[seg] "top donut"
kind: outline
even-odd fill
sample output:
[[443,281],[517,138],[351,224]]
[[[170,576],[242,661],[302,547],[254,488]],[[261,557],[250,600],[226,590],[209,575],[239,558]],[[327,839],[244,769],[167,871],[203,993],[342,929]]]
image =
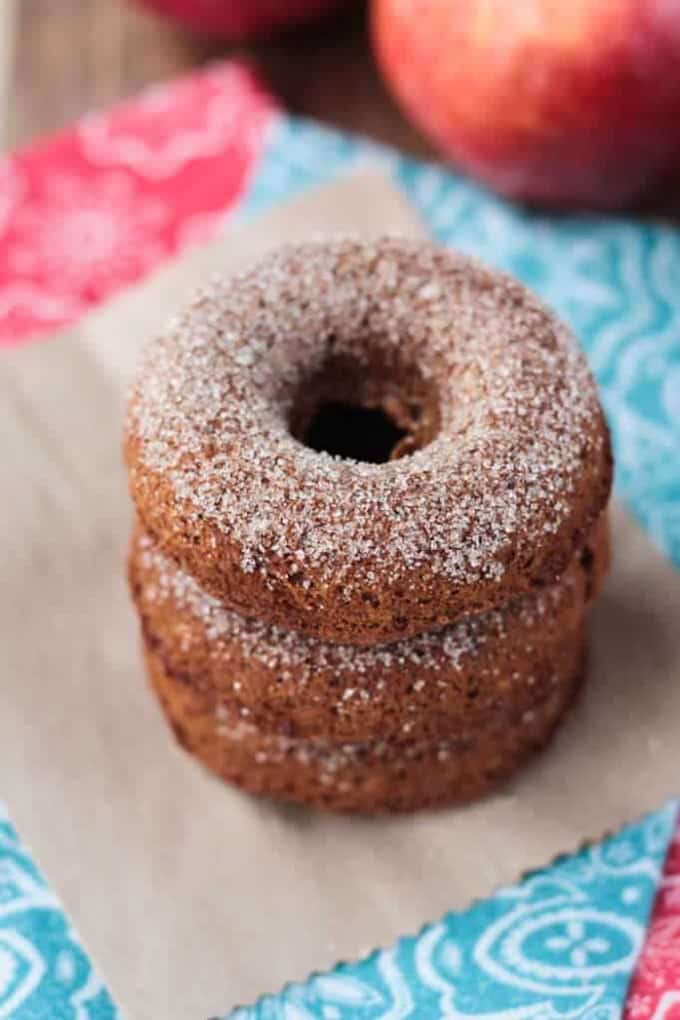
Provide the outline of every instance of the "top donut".
[[[592,376],[570,332],[523,285],[462,255],[424,243],[389,237],[372,242],[346,239],[286,246],[232,277],[203,290],[161,336],[147,345],[130,402],[124,442],[131,489],[143,525],[159,546],[214,595],[241,613],[330,640],[361,644],[384,643],[448,625],[462,615],[496,606],[532,589],[557,580],[588,535],[609,497],[612,467],[608,433]],[[394,424],[392,458],[375,464],[375,431],[352,415],[351,406],[379,409]]]

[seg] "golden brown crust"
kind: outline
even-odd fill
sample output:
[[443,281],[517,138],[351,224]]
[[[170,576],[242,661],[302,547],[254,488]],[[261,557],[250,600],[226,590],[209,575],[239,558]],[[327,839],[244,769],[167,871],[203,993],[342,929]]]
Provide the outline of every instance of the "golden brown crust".
[[[146,660],[149,679],[180,744],[217,775],[251,793],[311,805],[328,810],[361,812],[410,811],[461,803],[480,796],[510,775],[548,741],[579,687],[582,664],[537,707],[495,723],[478,732],[474,740],[452,729],[447,738],[433,742],[333,744],[264,735],[252,724],[232,718],[227,711],[215,712],[211,700],[169,673],[157,655],[147,649]],[[577,641],[582,658],[583,636]]]
[[[516,282],[463,257],[424,244],[387,239],[371,244],[347,241],[287,248],[197,299],[173,328],[149,348],[129,409],[125,445],[131,492],[145,529],[164,552],[233,610],[331,641],[372,646],[443,627],[463,616],[505,604],[509,599],[556,582],[583,544],[609,499],[612,467],[609,437],[592,378],[568,331]],[[329,358],[341,361],[361,398],[374,406],[407,405],[414,393],[429,427],[417,439],[424,447],[396,462],[378,465],[344,461],[308,449],[293,435],[302,390],[335,397],[328,379]]]
[[264,732],[302,739],[356,740],[393,739],[437,739],[455,724],[474,728],[497,714],[529,710],[576,670],[579,651],[575,635],[581,632],[587,603],[599,587],[607,565],[607,527],[604,519],[558,584],[535,595],[521,597],[512,604],[437,632],[370,649],[330,644],[239,617],[202,592],[198,585],[163,556],[139,528],[133,536],[129,567],[131,587],[146,642],[173,675],[233,713],[246,712],[248,719]]

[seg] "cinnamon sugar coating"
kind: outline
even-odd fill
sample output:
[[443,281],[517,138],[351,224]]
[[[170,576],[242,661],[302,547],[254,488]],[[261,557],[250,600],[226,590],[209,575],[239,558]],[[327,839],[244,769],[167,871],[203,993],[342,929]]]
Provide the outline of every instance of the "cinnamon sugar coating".
[[[382,644],[438,628],[556,582],[588,537],[607,500],[612,479],[609,439],[592,376],[569,331],[520,284],[463,256],[420,242],[388,238],[373,242],[346,240],[288,246],[203,292],[148,348],[130,400],[125,447],[131,490],[144,529],[167,555],[229,609],[330,641],[360,645]],[[320,402],[348,398],[385,409],[410,434],[410,454],[380,465],[358,462],[311,450],[302,443],[305,427]]]
[[505,606],[463,619],[441,631],[412,637],[390,645],[359,647],[330,643],[234,613],[211,596],[156,548],[150,538],[138,529],[133,536],[129,564],[130,582],[146,645],[164,662],[166,669],[219,711],[246,720],[265,734],[330,741],[401,741],[445,739],[454,730],[469,734],[509,715],[531,711],[555,690],[563,676],[572,676],[580,663],[581,639],[587,607],[600,585],[607,566],[607,521],[600,521],[583,552],[576,555],[560,581],[538,593],[521,596]]
[[560,677],[555,689],[532,711],[516,712],[469,735],[453,730],[446,739],[407,741],[395,745],[384,741],[331,743],[264,734],[256,726],[227,712],[215,712],[210,698],[186,684],[181,677],[173,676],[157,654],[148,649],[145,657],[149,679],[179,743],[217,776],[251,793],[309,805],[328,810],[372,813],[420,810],[463,803],[489,792],[549,742],[555,729],[574,699],[582,678],[583,636],[576,636],[579,668]]

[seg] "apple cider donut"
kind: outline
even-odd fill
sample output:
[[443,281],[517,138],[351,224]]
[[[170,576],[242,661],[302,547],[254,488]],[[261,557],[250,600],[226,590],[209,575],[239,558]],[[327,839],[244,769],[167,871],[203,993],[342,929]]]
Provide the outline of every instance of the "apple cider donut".
[[[497,607],[518,596],[554,583],[582,548],[609,496],[612,466],[608,434],[593,379],[570,331],[519,283],[464,256],[421,242],[387,237],[378,241],[336,240],[287,246],[200,293],[164,333],[147,346],[129,405],[124,445],[131,489],[141,523],[156,544],[207,591],[240,614],[338,643],[380,644],[445,627],[462,616]],[[376,450],[376,437],[392,437]]]
[[264,734],[331,741],[402,741],[447,739],[452,733],[469,736],[493,723],[532,711],[581,668],[583,620],[605,574],[608,560],[607,523],[605,518],[597,524],[583,552],[577,554],[558,582],[538,592],[518,597],[502,607],[465,618],[437,632],[419,635],[385,646],[357,647],[327,642],[244,617],[225,608],[163,554],[139,528],[133,535],[129,563],[130,584],[146,646],[173,676],[200,695],[213,712],[248,720]]
[[148,677],[179,743],[206,767],[225,780],[249,792],[330,810],[362,812],[411,811],[461,803],[483,795],[510,775],[547,744],[576,695],[582,678],[583,629],[574,635],[575,668],[560,675],[558,685],[530,711],[514,710],[469,734],[456,727],[446,737],[435,740],[407,739],[397,744],[385,740],[333,742],[323,739],[312,740],[265,733],[249,720],[214,706],[210,696],[187,685],[183,677],[172,674],[159,656],[147,648],[145,658]]

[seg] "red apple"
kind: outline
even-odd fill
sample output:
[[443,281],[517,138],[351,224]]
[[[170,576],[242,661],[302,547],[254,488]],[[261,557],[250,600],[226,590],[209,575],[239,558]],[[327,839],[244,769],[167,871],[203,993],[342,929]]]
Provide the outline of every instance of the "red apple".
[[144,4],[161,13],[181,21],[198,31],[234,40],[264,33],[315,18],[338,6],[341,0],[143,0]]
[[373,37],[380,65],[401,104],[423,131],[450,158],[501,192],[520,199],[552,204],[618,207],[640,196],[661,173],[678,164],[680,157],[680,0],[372,0]]

